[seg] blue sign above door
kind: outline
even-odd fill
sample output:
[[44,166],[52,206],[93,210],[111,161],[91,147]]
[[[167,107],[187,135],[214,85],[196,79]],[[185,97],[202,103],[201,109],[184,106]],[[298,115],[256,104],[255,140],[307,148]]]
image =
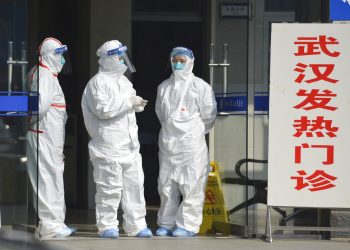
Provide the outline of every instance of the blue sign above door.
[[38,110],[38,93],[36,92],[0,92],[0,116],[29,116],[35,114]]
[[349,20],[350,22],[350,0],[330,0],[329,5],[330,3],[329,10],[330,8],[329,19],[332,21],[342,21]]

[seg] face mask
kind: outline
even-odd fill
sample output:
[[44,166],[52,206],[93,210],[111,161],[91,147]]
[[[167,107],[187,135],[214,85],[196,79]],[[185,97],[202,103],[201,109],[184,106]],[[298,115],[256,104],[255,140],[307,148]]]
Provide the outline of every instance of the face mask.
[[185,63],[177,62],[176,63],[172,63],[172,66],[173,70],[181,70],[185,67]]
[[63,56],[61,56],[61,64],[64,65],[65,64],[65,60]]

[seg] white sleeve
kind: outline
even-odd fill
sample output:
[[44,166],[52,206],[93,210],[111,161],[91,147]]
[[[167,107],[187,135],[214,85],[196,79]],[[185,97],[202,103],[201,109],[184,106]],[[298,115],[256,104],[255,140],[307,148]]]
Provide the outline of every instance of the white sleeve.
[[39,80],[39,105],[38,109],[39,115],[39,120],[42,120],[43,118],[49,110],[53,101],[54,96],[57,91],[55,83],[56,78],[52,77],[48,77],[44,75],[45,76],[40,77]]
[[203,81],[202,89],[201,87],[200,100],[199,104],[200,106],[200,111],[201,117],[205,126],[205,133],[209,133],[213,126],[216,118],[217,110],[217,106],[214,93],[210,85]]
[[100,78],[98,83],[96,79],[96,81],[91,83],[89,92],[90,97],[88,103],[90,111],[95,114],[98,118],[103,119],[108,119],[116,117],[124,114],[133,108],[129,98],[123,98],[120,96],[113,96],[104,83]]
[[157,96],[155,106],[155,111],[158,118],[160,122],[161,124],[163,120],[161,112],[161,93],[160,93],[161,91],[159,85],[157,91]]

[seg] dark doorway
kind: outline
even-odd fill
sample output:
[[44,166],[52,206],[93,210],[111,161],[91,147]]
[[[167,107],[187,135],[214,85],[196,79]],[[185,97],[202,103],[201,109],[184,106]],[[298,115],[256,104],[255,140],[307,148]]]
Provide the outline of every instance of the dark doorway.
[[202,75],[201,63],[203,59],[202,54],[203,43],[202,38],[202,22],[179,22],[135,21],[133,23],[132,42],[133,60],[137,71],[133,76],[133,84],[138,94],[149,101],[145,111],[137,115],[139,127],[139,136],[141,144],[141,153],[143,157],[143,166],[145,174],[145,196],[147,205],[159,205],[159,198],[157,190],[158,166],[158,147],[157,143],[160,126],[154,110],[158,85],[171,75],[169,56],[171,49],[177,46],[182,46],[190,48],[193,52],[195,56],[194,74],[200,76]]
[[54,0],[41,1],[35,0],[30,7],[30,15],[29,20],[31,32],[30,51],[29,53],[32,58],[38,58],[37,49],[42,40],[48,37],[54,37],[60,40],[64,44],[68,46],[72,68],[72,74],[67,75],[59,74],[58,78],[65,96],[67,109],[68,119],[66,125],[66,133],[64,153],[65,157],[65,170],[64,175],[66,204],[68,209],[86,209],[88,202],[88,194],[87,190],[88,182],[88,154],[87,149],[88,137],[84,126],[81,109],[81,98],[83,90],[89,78],[89,30],[89,26],[85,24],[89,23],[89,4],[80,4],[80,0],[63,0],[59,8],[52,8],[57,5]]

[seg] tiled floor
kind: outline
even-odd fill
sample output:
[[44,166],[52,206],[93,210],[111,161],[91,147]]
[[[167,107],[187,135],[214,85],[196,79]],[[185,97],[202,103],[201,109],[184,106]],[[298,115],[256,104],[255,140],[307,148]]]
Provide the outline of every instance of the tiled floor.
[[0,249],[33,250],[80,250],[84,249],[91,250],[134,250],[138,249],[149,250],[199,250],[227,250],[231,249],[248,250],[282,250],[280,249],[289,250],[303,249],[312,250],[348,250],[350,246],[350,240],[324,240],[296,239],[276,239],[271,244],[259,239],[244,239],[236,237],[203,237],[185,238],[163,237],[155,237],[148,239],[141,239],[133,237],[125,237],[123,236],[118,239],[105,239],[97,238],[95,234],[90,236],[86,235],[80,237],[79,235],[62,240],[38,241],[27,240],[21,235],[19,239],[21,243],[13,241],[11,247],[7,244],[4,249],[4,240],[0,239]]
[[[102,239],[97,236],[95,224],[95,215],[93,210],[88,211],[68,210],[66,220],[68,224],[78,227],[78,232],[73,236],[60,240],[33,241],[33,233],[23,235],[23,232],[18,233],[10,226],[4,226],[0,232],[0,249],[21,249],[32,250],[30,249],[74,250],[87,249],[92,250],[99,249],[112,250],[121,249],[126,250],[131,249],[158,250],[180,250],[194,249],[207,250],[219,249],[222,250],[231,249],[248,250],[252,249],[267,250],[275,250],[280,249],[293,250],[297,249],[318,250],[341,250],[350,249],[350,238],[326,240],[322,240],[320,236],[316,234],[307,234],[294,231],[290,232],[277,232],[278,234],[274,234],[272,243],[268,243],[259,237],[265,233],[266,209],[258,209],[260,210],[250,211],[248,217],[248,236],[245,240],[241,236],[233,235],[212,235],[198,236],[194,238],[154,237],[150,239],[141,239],[133,237],[126,237],[121,229],[121,237],[115,240],[107,239]],[[246,222],[246,217],[243,210],[242,212],[230,216],[230,223],[234,224],[236,228],[243,229]],[[156,228],[156,221],[157,207],[148,207],[147,217],[146,217],[149,227],[154,231]],[[280,217],[277,213],[272,212],[272,224],[278,225]],[[306,219],[304,215],[297,219],[305,224],[312,216],[306,214]],[[5,245],[4,232],[12,238],[12,243]],[[34,227],[29,227],[29,231],[33,231]],[[291,209],[288,213],[293,212]]]

